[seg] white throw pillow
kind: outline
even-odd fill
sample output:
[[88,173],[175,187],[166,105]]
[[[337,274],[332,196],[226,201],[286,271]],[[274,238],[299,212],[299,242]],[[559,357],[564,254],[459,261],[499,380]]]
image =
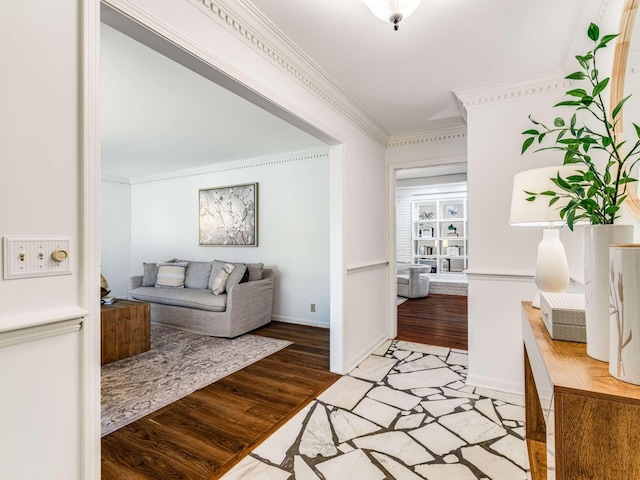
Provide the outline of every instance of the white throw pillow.
[[159,263],[157,277],[155,287],[162,288],[184,288],[185,274],[188,263]]
[[233,264],[227,263],[223,265],[213,282],[212,287],[212,294],[217,295],[224,293],[226,289],[226,285],[230,274],[234,271],[235,267]]

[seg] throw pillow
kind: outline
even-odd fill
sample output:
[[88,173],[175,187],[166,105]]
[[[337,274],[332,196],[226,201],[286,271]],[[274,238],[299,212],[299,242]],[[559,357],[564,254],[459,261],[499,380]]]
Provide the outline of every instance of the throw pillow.
[[218,295],[224,293],[230,275],[236,267],[229,263],[225,263],[222,267],[218,273],[213,281],[212,290],[212,294]]
[[262,280],[263,276],[263,271],[264,263],[247,263],[247,268],[249,272],[249,277],[248,281]]
[[207,289],[209,285],[209,279],[211,274],[212,262],[189,262],[186,272],[185,281],[185,288],[202,289]]
[[184,288],[185,275],[188,264],[186,263],[158,263],[158,272],[155,287],[162,288]]
[[156,283],[158,270],[158,263],[143,263],[143,272],[142,287],[154,287]]
[[231,288],[240,283],[241,283],[247,271],[246,265],[239,263],[234,263],[235,267],[234,271],[231,273],[227,282],[226,291],[229,292]]

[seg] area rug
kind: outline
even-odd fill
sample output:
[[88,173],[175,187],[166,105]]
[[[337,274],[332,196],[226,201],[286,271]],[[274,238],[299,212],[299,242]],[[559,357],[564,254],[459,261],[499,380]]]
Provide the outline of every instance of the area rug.
[[397,296],[397,305],[399,305],[407,301],[408,299],[404,297]]
[[257,361],[292,344],[288,341],[253,335],[244,335],[234,339],[224,339],[195,334],[164,326],[151,324],[151,351],[108,364],[102,367],[102,405],[101,424],[102,436],[106,435]]

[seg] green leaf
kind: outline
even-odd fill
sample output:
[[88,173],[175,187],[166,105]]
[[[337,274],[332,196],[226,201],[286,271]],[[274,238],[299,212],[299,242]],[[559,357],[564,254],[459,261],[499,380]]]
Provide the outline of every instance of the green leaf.
[[583,104],[588,107],[593,102],[593,98],[589,96],[584,96],[581,101],[582,103]]
[[565,123],[563,119],[559,117],[556,117],[554,121],[554,126],[559,127],[564,127],[565,125]]
[[[597,96],[605,89],[609,82],[609,78],[605,78],[605,79],[598,83],[594,88],[592,93],[592,97],[596,97]],[[584,102],[584,97],[583,100]]]
[[539,121],[538,123],[537,121],[533,119],[531,115],[528,116],[528,117],[531,122],[536,125],[539,125]]
[[550,196],[554,196],[558,193],[557,192],[549,190],[547,191],[542,192],[538,195]]
[[567,130],[561,130],[558,135],[556,141],[557,142],[561,139],[562,139],[565,134],[566,134]]
[[534,142],[535,138],[536,137],[528,137],[524,142],[522,146],[521,154],[523,154],[531,145]]
[[604,47],[613,39],[619,36],[621,34],[609,34],[611,35],[607,35],[603,36],[601,40],[599,45],[600,47]]
[[565,79],[574,80],[579,80],[588,79],[588,76],[583,72],[577,71],[579,72],[575,72],[565,77]]
[[633,123],[634,128],[636,132],[636,136],[637,135],[639,139],[640,137],[640,128],[637,124]]
[[530,129],[523,132],[521,133],[524,135],[539,135],[539,132],[536,130]]
[[551,206],[555,204],[560,198],[560,197],[555,196],[557,197],[552,198],[549,202],[549,206]]
[[600,72],[596,69],[593,69],[591,73],[591,79],[594,80],[596,79],[599,73]]
[[610,137],[602,137],[602,144],[605,148],[606,147],[610,146],[613,142]]
[[569,95],[581,98],[582,97],[587,95],[587,94],[586,90],[582,89],[574,89],[566,92],[566,95]]
[[525,199],[527,200],[525,201],[532,202],[536,200],[536,199],[535,195],[534,197],[529,197]]
[[631,95],[629,95],[621,100],[612,111],[612,118],[615,118],[618,114],[622,108],[625,102],[629,99]]
[[538,136],[538,142],[539,144],[542,143],[543,140],[546,135],[546,133],[543,133]]
[[581,102],[572,100],[566,100],[568,101],[563,101],[558,103],[554,105],[554,107],[563,106],[580,106],[581,104]]
[[611,205],[605,209],[605,213],[608,215],[611,215],[616,213],[620,208],[619,206],[615,205]]
[[599,36],[599,28],[596,24],[592,23],[591,23],[589,27],[587,33],[590,40],[594,41],[594,42],[598,40]]

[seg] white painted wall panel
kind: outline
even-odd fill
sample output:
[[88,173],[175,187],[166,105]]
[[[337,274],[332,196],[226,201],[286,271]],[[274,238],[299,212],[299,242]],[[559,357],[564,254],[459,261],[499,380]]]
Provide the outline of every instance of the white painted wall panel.
[[[243,262],[262,262],[276,272],[276,285],[274,297],[274,319],[329,327],[329,161],[326,155],[321,158],[286,162],[194,176],[182,176],[172,179],[131,185],[132,224],[132,250],[130,270],[134,274],[142,274],[142,263],[164,261],[175,257],[188,260],[209,261],[214,259]],[[258,216],[259,220],[258,247],[215,247],[198,245],[198,189],[254,182],[259,183]],[[316,313],[310,312],[310,303],[316,303]]]
[[127,283],[131,273],[131,188],[128,181],[103,178],[101,184],[101,257],[100,261],[102,274],[107,279],[111,291],[110,295],[121,298],[127,298]]

